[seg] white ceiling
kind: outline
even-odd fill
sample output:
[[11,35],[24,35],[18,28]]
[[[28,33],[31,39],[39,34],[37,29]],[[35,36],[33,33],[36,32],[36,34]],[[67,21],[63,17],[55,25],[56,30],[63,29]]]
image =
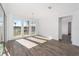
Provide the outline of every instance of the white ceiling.
[[[76,12],[75,11],[79,10],[79,4],[77,3],[4,3],[2,4],[7,14],[11,14],[15,16],[26,18],[26,17],[30,17],[31,19],[32,15],[43,15],[48,13],[49,12],[53,14],[54,12],[54,14],[57,13],[72,12]],[[47,6],[51,6],[53,8],[51,10],[47,8],[49,7]]]

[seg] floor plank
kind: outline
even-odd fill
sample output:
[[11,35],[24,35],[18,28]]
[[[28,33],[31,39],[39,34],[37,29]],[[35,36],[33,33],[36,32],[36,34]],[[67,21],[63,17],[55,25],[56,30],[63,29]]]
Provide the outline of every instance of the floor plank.
[[74,55],[79,56],[79,47],[73,45],[60,42],[53,39],[51,40],[50,40],[44,43],[35,42],[30,40],[32,42],[38,44],[38,45],[30,49],[27,48],[21,45],[20,43],[16,42],[16,40],[11,40],[6,43],[6,46],[10,54],[10,55],[15,56],[76,56]]

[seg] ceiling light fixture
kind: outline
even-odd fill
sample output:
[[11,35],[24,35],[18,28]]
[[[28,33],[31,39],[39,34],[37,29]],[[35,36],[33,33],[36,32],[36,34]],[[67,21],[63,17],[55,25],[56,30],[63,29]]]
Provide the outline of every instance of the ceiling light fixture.
[[48,9],[52,9],[52,7],[50,6],[48,6]]

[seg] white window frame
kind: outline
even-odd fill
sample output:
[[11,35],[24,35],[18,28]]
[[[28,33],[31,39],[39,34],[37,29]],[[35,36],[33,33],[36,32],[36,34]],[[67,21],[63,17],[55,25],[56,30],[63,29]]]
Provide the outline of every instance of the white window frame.
[[[36,25],[31,24],[31,22],[29,21],[29,26],[28,24],[29,30],[29,34],[28,35],[24,35],[24,22],[26,20],[24,20],[22,21],[21,22],[22,26],[21,27],[21,35],[14,36],[14,32],[13,35],[14,39],[19,38],[21,38],[31,36],[36,35]],[[35,26],[35,34],[33,34],[31,33],[32,29],[32,26]],[[29,20],[30,20],[31,19],[27,19]],[[18,18],[17,20],[19,20]],[[13,23],[14,23],[14,22],[13,21]],[[13,31],[14,31],[14,30],[13,29]]]

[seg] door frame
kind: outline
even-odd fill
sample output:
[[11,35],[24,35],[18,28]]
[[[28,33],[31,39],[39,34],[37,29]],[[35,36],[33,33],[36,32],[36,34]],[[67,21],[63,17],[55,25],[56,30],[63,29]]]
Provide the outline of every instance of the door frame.
[[[64,16],[58,17],[58,40],[61,41],[62,39],[62,18],[66,17],[70,17],[71,21],[71,38],[72,38],[72,17],[73,19],[72,15],[67,15],[69,16]],[[72,40],[72,39],[71,39],[71,40]]]

